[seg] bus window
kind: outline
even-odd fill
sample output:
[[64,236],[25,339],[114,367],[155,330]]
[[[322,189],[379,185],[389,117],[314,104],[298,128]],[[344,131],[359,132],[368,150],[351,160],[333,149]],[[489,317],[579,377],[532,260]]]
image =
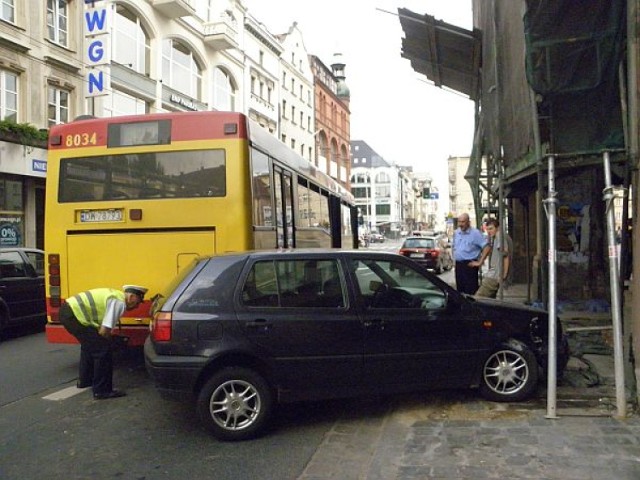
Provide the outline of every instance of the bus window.
[[300,177],[298,179],[297,195],[298,193],[298,218],[296,219],[296,223],[298,227],[310,227],[309,206],[309,195],[308,182]]
[[59,187],[59,199],[60,203],[98,201],[120,199],[215,197],[222,197],[226,195],[226,163],[224,150],[195,150],[191,151],[160,152],[83,157],[61,160]]
[[254,225],[264,227],[272,227],[273,225],[271,190],[271,185],[269,171],[269,161],[268,156],[256,149],[252,149],[251,154],[252,181],[253,199],[253,221]]
[[277,246],[280,248],[292,248],[296,245],[293,236],[293,226],[292,203],[293,198],[292,187],[291,174],[278,167],[274,167],[274,186],[276,213]]

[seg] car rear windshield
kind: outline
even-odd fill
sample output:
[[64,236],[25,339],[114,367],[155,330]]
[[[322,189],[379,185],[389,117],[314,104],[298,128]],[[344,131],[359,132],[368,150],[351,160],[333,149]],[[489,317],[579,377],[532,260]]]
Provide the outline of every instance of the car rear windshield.
[[416,238],[414,239],[407,239],[404,243],[404,248],[435,248],[435,242],[433,239],[421,238]]

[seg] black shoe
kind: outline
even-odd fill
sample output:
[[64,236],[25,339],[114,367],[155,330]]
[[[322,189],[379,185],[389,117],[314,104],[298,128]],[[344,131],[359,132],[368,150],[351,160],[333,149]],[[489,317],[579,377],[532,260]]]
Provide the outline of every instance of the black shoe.
[[98,400],[116,398],[126,396],[126,392],[121,391],[117,390],[112,390],[112,391],[105,393],[94,393],[94,399]]
[[87,388],[92,386],[92,384],[90,383],[82,383],[79,381],[78,380],[76,386],[78,389],[82,389]]

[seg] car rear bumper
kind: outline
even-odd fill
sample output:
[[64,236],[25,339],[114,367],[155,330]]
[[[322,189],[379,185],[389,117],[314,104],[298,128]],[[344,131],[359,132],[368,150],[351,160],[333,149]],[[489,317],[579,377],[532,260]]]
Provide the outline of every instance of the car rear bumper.
[[147,339],[144,345],[144,353],[146,370],[154,381],[155,386],[162,394],[173,397],[180,397],[189,396],[194,393],[196,384],[201,373],[207,362],[205,357],[189,356],[157,355],[150,339]]
[[429,269],[433,269],[437,268],[438,264],[438,259],[434,259],[430,258],[426,259],[414,258],[406,257],[422,266]]

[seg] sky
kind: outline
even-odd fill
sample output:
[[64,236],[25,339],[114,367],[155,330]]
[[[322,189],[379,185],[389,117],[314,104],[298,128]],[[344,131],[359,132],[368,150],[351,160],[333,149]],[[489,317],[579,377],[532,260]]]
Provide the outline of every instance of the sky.
[[249,12],[273,34],[285,33],[295,20],[302,33],[307,53],[318,56],[328,67],[332,63],[334,53],[342,53],[345,66],[346,83],[350,90],[351,139],[364,141],[387,161],[402,166],[413,166],[415,172],[422,173],[428,172],[441,192],[447,192],[447,157],[452,156],[467,156],[471,154],[474,120],[474,103],[464,96],[433,86],[426,77],[414,71],[408,60],[401,57],[401,42],[404,35],[397,13],[399,8],[406,8],[417,14],[429,14],[440,20],[468,29],[472,28],[471,0],[324,0],[317,2],[294,0],[242,0]]

